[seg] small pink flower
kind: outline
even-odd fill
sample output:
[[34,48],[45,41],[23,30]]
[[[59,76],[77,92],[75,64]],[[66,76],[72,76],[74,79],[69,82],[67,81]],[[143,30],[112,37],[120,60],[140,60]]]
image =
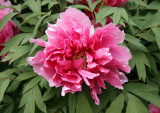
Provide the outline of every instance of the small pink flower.
[[129,59],[132,59],[128,49],[123,46],[117,44],[123,43],[125,35],[123,31],[120,31],[118,27],[116,27],[111,23],[107,25],[103,28],[98,28],[95,32],[93,27],[88,17],[83,13],[79,10],[69,7],[65,12],[60,14],[60,17],[55,25],[48,24],[48,28],[46,31],[48,38],[48,42],[45,42],[41,39],[31,39],[30,42],[35,43],[45,48],[43,49],[45,50],[38,52],[34,57],[30,57],[26,60],[30,63],[29,64],[33,66],[35,72],[47,79],[49,85],[57,87],[62,86],[62,90],[61,95],[64,96],[68,92],[74,93],[82,90],[82,83],[86,83],[89,87],[91,91],[91,94],[96,104],[100,104],[99,98],[98,98],[97,94],[101,94],[101,87],[105,89],[105,82],[109,83],[116,88],[123,89],[122,83],[127,82],[127,79],[123,72],[118,71],[120,70],[124,71],[128,73],[130,72],[130,68],[128,64]]
[[159,108],[156,106],[152,104],[149,104],[149,113],[160,113],[160,108]]
[[[3,48],[2,44],[6,42],[15,35],[18,34],[19,31],[15,23],[11,20],[9,20],[0,32],[0,52]],[[4,16],[12,12],[13,11],[8,8],[3,8],[5,9],[1,9],[0,12],[0,22],[2,20]],[[6,3],[4,0],[0,0],[0,5],[4,5],[9,6],[12,4],[8,1]]]

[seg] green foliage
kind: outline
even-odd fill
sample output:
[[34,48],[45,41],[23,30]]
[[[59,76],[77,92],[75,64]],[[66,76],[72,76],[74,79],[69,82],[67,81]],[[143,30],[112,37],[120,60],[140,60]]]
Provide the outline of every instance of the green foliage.
[[[13,5],[9,7],[8,6],[0,5],[0,9],[9,8],[13,9],[13,11],[0,20],[0,32],[7,22],[11,19],[15,22],[19,29],[19,33],[3,44],[4,48],[0,53],[0,56],[7,55],[1,60],[0,67],[0,113],[148,113],[148,104],[151,103],[159,107],[160,107],[160,72],[159,68],[160,64],[160,0],[129,0],[124,6],[114,7],[106,6],[104,2],[100,0],[93,2],[90,0],[86,0],[87,4],[81,4],[81,0],[78,0],[79,3],[74,3],[74,0],[20,0],[22,1],[12,0]],[[119,28],[125,32],[125,40],[123,45],[128,47],[132,56],[132,60],[130,60],[129,64],[132,69],[130,73],[126,75],[128,79],[128,83],[124,84],[124,89],[120,90],[111,86],[105,82],[106,86],[106,89],[102,90],[102,94],[98,95],[100,102],[100,106],[96,105],[90,94],[90,90],[86,88],[84,83],[81,92],[77,92],[73,94],[67,93],[63,98],[61,95],[62,88],[50,87],[46,79],[38,75],[34,72],[32,67],[28,65],[26,59],[31,56],[33,56],[39,51],[44,48],[29,42],[30,38],[47,40],[47,36],[45,32],[47,28],[47,23],[55,24],[56,21],[59,17],[60,13],[64,11],[70,6],[79,9],[85,13],[88,11],[93,16],[93,20],[90,16],[90,18],[94,24],[101,23],[104,27],[109,16],[115,25],[123,25]]]

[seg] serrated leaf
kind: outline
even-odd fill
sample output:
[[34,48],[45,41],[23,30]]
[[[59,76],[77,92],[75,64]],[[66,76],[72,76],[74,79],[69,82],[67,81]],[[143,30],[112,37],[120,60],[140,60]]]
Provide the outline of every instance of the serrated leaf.
[[1,55],[5,55],[8,51],[14,47],[19,45],[23,39],[24,38],[24,34],[22,33],[23,34],[19,34],[13,37],[5,43],[3,45],[7,47],[3,48],[3,49],[0,54]]
[[27,0],[27,3],[30,9],[35,13],[41,12],[41,6],[40,8],[41,0]]
[[9,14],[3,17],[4,18],[0,20],[0,32],[2,29],[11,18],[17,14],[13,12],[14,13],[9,13]]
[[81,4],[75,4],[70,6],[73,8],[84,9],[85,9],[89,11],[91,10],[86,6]]
[[9,105],[5,110],[4,113],[12,113],[14,106],[14,104]]
[[140,44],[140,40],[129,34],[126,34],[125,39],[127,41],[138,47],[140,49],[145,52],[149,52],[145,46],[141,43]]
[[[142,30],[143,29],[145,29],[153,27],[160,24],[160,22],[159,24],[160,20],[159,16],[160,18],[160,13],[158,12],[152,16],[149,16],[145,21],[143,24]],[[153,20],[153,18],[154,18],[154,19]]]
[[32,72],[24,72],[26,73],[19,74],[19,76],[15,79],[18,79],[20,81],[26,80],[37,75],[36,73]]
[[[120,94],[120,96],[119,94],[111,104],[109,108],[107,109],[106,113],[121,113],[124,105],[124,99],[125,99],[123,94]],[[115,110],[115,108],[116,108],[116,109]]]
[[44,112],[46,112],[46,105],[44,103],[40,90],[37,84],[36,86],[35,86],[29,90],[25,93],[23,95],[21,99],[19,107],[23,107],[21,106],[25,105],[24,112],[25,113],[35,113],[35,104],[37,104],[38,108]]
[[127,106],[126,113],[149,113],[147,109],[143,103],[135,96],[131,94],[127,93],[128,102]]
[[87,0],[89,7],[91,10],[92,13],[99,2],[100,4],[101,0],[98,0],[92,3],[92,0]]
[[10,64],[14,61],[28,52],[29,52],[30,48],[30,46],[18,46],[16,47],[16,46],[10,49],[10,53],[6,56],[5,57],[2,61],[6,61],[10,60],[9,64]]
[[[92,110],[92,109],[85,95],[81,92],[78,93],[78,98],[76,108],[76,113],[93,113]],[[83,103],[83,104],[82,105],[82,103]]]
[[46,102],[48,100],[51,99],[54,95],[55,97],[56,92],[57,91],[52,88],[48,88],[50,89],[46,89],[48,90],[44,93],[43,98]]
[[33,13],[27,16],[24,22],[20,24],[22,25],[26,23],[30,20],[38,16],[43,15],[47,15],[47,13],[41,12],[37,13]]
[[38,86],[36,86],[35,91],[36,99],[35,97],[36,104],[41,111],[46,112],[47,110],[46,111],[46,106],[44,102],[42,97],[41,92]]
[[77,101],[77,95],[75,94],[71,94],[70,92],[69,97],[69,101],[68,99],[69,103],[68,101],[69,105],[69,113],[75,113]]
[[155,35],[155,39],[157,44],[160,50],[160,28],[158,27],[154,28],[152,28],[152,30]]
[[130,83],[126,85],[125,84],[125,88],[130,92],[136,95],[137,95],[142,98],[159,107],[160,107],[160,102],[159,104],[160,100],[160,99],[158,95],[154,93],[157,89],[148,85],[139,83]]
[[121,14],[120,9],[118,9],[116,8],[113,14],[113,22],[116,26],[119,22],[121,17]]
[[38,77],[35,77],[27,83],[27,84],[24,88],[23,93],[22,91],[23,94],[30,89],[36,85],[41,81],[42,77],[40,76],[36,76]]
[[47,18],[47,15],[45,15],[41,17],[36,24],[35,28],[34,26],[33,37],[31,38],[34,38],[36,36],[37,32],[38,29],[42,21],[46,16]]
[[18,11],[20,14],[21,10],[21,4],[17,4],[19,5],[12,5],[12,7]]
[[10,80],[8,79],[4,79],[0,80],[0,104],[4,96],[4,94],[9,84]]
[[141,0],[130,0],[139,5],[141,5],[147,7],[149,6],[143,1]]

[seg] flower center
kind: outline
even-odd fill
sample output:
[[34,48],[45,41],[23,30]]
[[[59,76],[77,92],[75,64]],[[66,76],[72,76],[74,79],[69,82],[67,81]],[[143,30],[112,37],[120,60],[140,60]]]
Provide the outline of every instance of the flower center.
[[82,53],[75,54],[73,57],[73,61],[79,59],[83,59],[84,61],[81,67],[84,69],[87,69],[87,61],[86,63],[87,58],[85,54],[85,52],[80,52]]

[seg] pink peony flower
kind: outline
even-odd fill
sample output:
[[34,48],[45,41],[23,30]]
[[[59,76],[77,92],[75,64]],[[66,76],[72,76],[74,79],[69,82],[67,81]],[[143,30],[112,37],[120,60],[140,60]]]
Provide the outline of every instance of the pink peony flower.
[[[15,35],[18,34],[19,31],[15,23],[11,20],[9,20],[0,32],[0,52],[3,48],[2,44],[6,42]],[[8,8],[3,8],[5,9],[1,9],[0,12],[0,20],[2,20],[4,16],[12,12],[13,11]],[[9,6],[12,4],[8,1],[6,3],[4,0],[0,0],[0,5],[4,5]]]
[[101,87],[105,89],[105,82],[109,83],[116,88],[123,89],[122,83],[127,82],[127,79],[123,72],[120,72],[119,69],[128,73],[130,72],[130,68],[128,64],[129,59],[131,59],[131,56],[127,48],[118,44],[123,42],[125,35],[123,31],[120,31],[118,27],[116,27],[111,23],[107,25],[103,28],[98,28],[94,33],[94,28],[91,23],[88,17],[83,13],[79,10],[69,7],[65,12],[60,14],[60,18],[58,19],[56,24],[52,25],[53,24],[48,24],[48,28],[46,31],[48,38],[48,42],[45,42],[41,39],[31,39],[30,42],[35,43],[45,48],[43,51],[39,51],[34,57],[29,57],[27,60],[30,65],[33,66],[35,72],[47,79],[49,85],[57,87],[62,86],[62,90],[61,95],[64,96],[68,92],[74,93],[82,90],[82,83],[85,82],[89,87],[91,91],[91,94],[96,104],[100,104],[99,98],[98,98],[97,94],[101,94]]
[[149,113],[160,113],[160,108],[159,108],[156,106],[152,104],[149,104]]

